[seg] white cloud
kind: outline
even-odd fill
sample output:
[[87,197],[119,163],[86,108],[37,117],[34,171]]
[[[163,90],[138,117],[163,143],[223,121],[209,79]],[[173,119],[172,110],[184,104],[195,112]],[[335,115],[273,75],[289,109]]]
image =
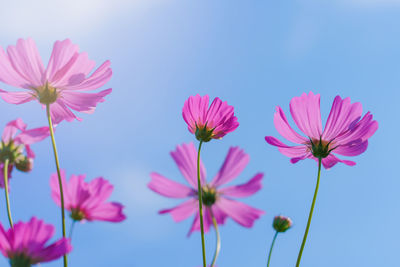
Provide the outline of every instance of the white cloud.
[[15,0],[13,1],[3,1],[0,10],[0,31],[2,36],[6,35],[14,38],[22,36],[33,36],[36,38],[40,38],[57,35],[65,36],[65,34],[86,34],[93,30],[97,30],[108,22],[111,18],[128,9],[134,10],[146,4],[147,6],[147,1],[143,0],[51,0],[39,0],[35,1],[25,0]]

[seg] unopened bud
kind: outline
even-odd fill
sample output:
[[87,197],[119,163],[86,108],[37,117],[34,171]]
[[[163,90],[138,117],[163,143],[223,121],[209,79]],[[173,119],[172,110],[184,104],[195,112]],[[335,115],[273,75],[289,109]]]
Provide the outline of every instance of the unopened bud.
[[19,160],[15,163],[16,168],[20,171],[25,172],[30,172],[32,170],[33,166],[33,159],[29,158],[25,156],[23,159]]
[[273,228],[278,232],[284,232],[289,229],[292,225],[292,221],[289,217],[281,216],[275,216],[273,222]]

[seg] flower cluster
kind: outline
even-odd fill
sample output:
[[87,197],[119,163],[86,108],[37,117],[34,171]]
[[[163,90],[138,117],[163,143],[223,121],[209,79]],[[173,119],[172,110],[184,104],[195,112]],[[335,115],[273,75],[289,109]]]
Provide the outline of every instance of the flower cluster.
[[[104,86],[110,79],[112,75],[109,60],[93,71],[96,63],[89,59],[87,53],[79,52],[79,47],[68,39],[55,42],[47,67],[44,66],[35,43],[31,38],[18,40],[16,46],[9,46],[6,53],[0,46],[0,82],[26,90],[15,92],[11,92],[0,89],[0,95],[7,103],[20,104],[35,100],[46,108],[49,126],[31,129],[27,129],[27,125],[19,118],[8,123],[4,129],[0,145],[0,187],[5,187],[6,203],[10,229],[6,231],[0,223],[0,250],[4,256],[8,258],[12,267],[28,267],[34,264],[51,261],[63,257],[64,261],[64,267],[67,267],[67,254],[72,251],[71,240],[66,235],[64,209],[68,210],[73,221],[98,221],[121,222],[126,218],[123,212],[123,205],[116,202],[107,202],[114,187],[102,177],[97,178],[88,183],[84,181],[84,175],[77,176],[73,175],[68,183],[65,178],[65,170],[60,170],[54,134],[54,127],[64,120],[69,121],[76,119],[80,120],[71,110],[88,113],[93,113],[98,103],[104,101],[104,97],[110,93],[113,89],[108,89],[95,93],[86,93]],[[33,167],[34,154],[31,145],[44,139],[51,136],[57,172],[51,176],[51,190],[54,201],[61,207],[62,215],[62,229],[63,237],[49,246],[45,245],[53,235],[55,227],[33,217],[28,223],[23,222],[13,223],[9,199],[8,180],[14,167],[23,172],[29,172]]]

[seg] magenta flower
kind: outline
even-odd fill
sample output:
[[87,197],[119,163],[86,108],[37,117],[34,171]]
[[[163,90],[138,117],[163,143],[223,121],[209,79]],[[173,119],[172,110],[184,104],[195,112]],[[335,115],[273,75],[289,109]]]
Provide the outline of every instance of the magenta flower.
[[297,126],[307,137],[299,135],[296,131],[291,128],[281,107],[278,106],[274,118],[274,123],[277,130],[283,137],[292,142],[299,144],[298,146],[289,146],[283,143],[274,137],[270,136],[265,137],[266,141],[270,144],[277,147],[281,153],[291,158],[290,162],[294,163],[307,158],[311,158],[318,161],[318,158],[322,158],[322,164],[327,169],[332,167],[339,162],[352,166],[356,164],[354,161],[340,159],[333,154],[348,156],[356,156],[366,151],[368,144],[368,140],[375,132],[378,128],[378,123],[373,120],[373,116],[368,111],[362,118],[362,107],[361,103],[351,103],[350,98],[343,99],[339,96],[335,97],[331,110],[326,123],[324,131],[322,131],[321,115],[320,110],[320,94],[314,95],[311,91],[308,95],[304,93],[301,97],[294,97],[290,102],[290,111],[294,121]]
[[[207,232],[212,224],[212,212],[218,224],[224,224],[227,218],[230,217],[239,224],[245,227],[252,227],[255,220],[259,218],[264,212],[240,202],[233,200],[234,197],[246,197],[252,195],[261,189],[261,181],[263,177],[262,173],[257,174],[245,184],[234,186],[220,187],[223,185],[230,182],[238,176],[246,166],[249,161],[249,157],[244,151],[237,147],[231,147],[221,168],[217,174],[211,182],[207,184],[206,177],[206,172],[202,162],[200,163],[201,169],[201,182],[203,194],[202,197],[205,208],[204,225],[205,232]],[[197,151],[193,143],[178,145],[175,151],[171,152],[171,155],[190,187],[168,179],[157,173],[151,173],[151,180],[148,187],[155,192],[161,195],[172,198],[190,198],[179,206],[169,209],[161,210],[160,214],[170,213],[173,219],[178,222],[188,218],[194,214],[195,216],[189,235],[194,231],[200,230],[200,226],[196,172]]]
[[185,101],[182,113],[184,119],[188,126],[189,131],[194,134],[199,141],[209,142],[212,139],[220,139],[228,133],[234,131],[239,125],[237,119],[234,115],[234,110],[233,106],[229,106],[226,102],[222,102],[218,97],[213,100],[209,108],[209,96],[207,95],[203,96],[197,95],[195,96],[190,96],[188,100]]
[[104,101],[104,97],[110,93],[111,89],[104,90],[97,93],[84,93],[101,87],[111,78],[112,74],[109,61],[105,62],[90,75],[95,66],[95,62],[89,59],[87,53],[79,53],[79,47],[73,44],[69,39],[55,42],[50,59],[46,69],[44,66],[35,43],[32,39],[28,38],[28,40],[18,39],[16,46],[8,46],[7,53],[0,47],[0,81],[12,86],[28,90],[17,92],[8,92],[0,89],[0,95],[6,102],[14,104],[20,104],[35,100],[44,105],[50,105],[51,116],[55,125],[64,120],[71,121],[75,119],[79,119],[70,109],[81,112],[90,113],[94,112],[97,103]]
[[27,125],[19,118],[9,122],[4,129],[0,146],[0,187],[4,188],[3,166],[6,159],[9,159],[9,178],[11,178],[11,173],[14,165],[19,171],[28,172],[32,169],[35,155],[30,146],[32,144],[41,141],[49,136],[49,127],[43,127],[26,130]]
[[54,234],[55,228],[53,225],[43,223],[45,222],[34,217],[28,223],[20,222],[14,225],[14,229],[5,230],[0,222],[0,250],[3,255],[10,260],[11,267],[29,267],[33,264],[44,262],[48,262],[59,258],[68,253],[72,250],[69,239],[63,238],[50,245],[46,246],[46,244]]
[[[68,183],[65,178],[66,175],[64,170],[61,170],[61,175],[63,183],[65,208],[66,210],[70,211],[71,218],[75,221],[81,221],[85,220],[90,221],[99,221],[120,222],[126,219],[126,217],[122,211],[124,207],[122,204],[114,202],[106,202],[113,190],[113,186],[108,181],[101,177],[96,178],[88,183],[84,181],[86,175],[72,175]],[[52,197],[58,206],[61,206],[60,199],[58,177],[56,173],[51,175],[50,184],[52,193]]]

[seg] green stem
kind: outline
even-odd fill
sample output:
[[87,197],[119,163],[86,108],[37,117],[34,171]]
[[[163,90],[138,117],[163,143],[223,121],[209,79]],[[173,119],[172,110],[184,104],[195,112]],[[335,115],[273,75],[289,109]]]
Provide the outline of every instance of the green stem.
[[72,238],[74,227],[76,222],[77,221],[73,220],[70,228],[69,236],[70,242],[72,242]]
[[271,266],[270,265],[270,261],[272,253],[272,252],[274,245],[275,242],[278,234],[280,232],[276,231],[275,235],[274,235],[272,243],[270,248],[269,253],[267,265],[267,267]]
[[13,222],[11,214],[10,204],[9,197],[8,179],[8,173],[9,159],[6,159],[4,163],[4,168],[3,166],[4,174],[3,172],[4,180],[4,185],[6,201],[7,208],[7,212],[9,223],[11,228],[13,228]]
[[[47,104],[46,109],[49,126],[54,155],[56,166],[58,178],[60,193],[61,207],[62,227],[62,233],[64,238],[66,237],[65,216],[64,199],[63,188],[60,169],[58,155],[55,139],[54,135],[54,131],[51,117],[50,112],[50,106],[51,105]],[[67,257],[66,253],[63,257],[64,261],[64,267],[68,267]]]
[[221,246],[221,241],[219,232],[218,227],[218,225],[215,217],[212,211],[212,209],[210,206],[210,211],[214,227],[216,235],[216,248],[213,259],[211,265],[211,267],[214,267],[215,264],[217,259],[220,252]]
[[322,160],[323,159],[319,158],[318,165],[318,175],[317,182],[313,199],[311,207],[309,214],[308,220],[302,243],[301,246],[298,256],[297,260],[296,267],[299,267],[302,255],[303,250],[305,245],[308,233],[312,218],[314,208],[317,196],[320,181],[321,165]]
[[200,223],[201,233],[202,249],[203,267],[206,267],[206,261],[205,246],[204,231],[203,218],[202,199],[202,191],[200,173],[200,154],[201,148],[203,141],[200,141],[198,150],[197,165],[197,170],[198,190],[199,207]]

